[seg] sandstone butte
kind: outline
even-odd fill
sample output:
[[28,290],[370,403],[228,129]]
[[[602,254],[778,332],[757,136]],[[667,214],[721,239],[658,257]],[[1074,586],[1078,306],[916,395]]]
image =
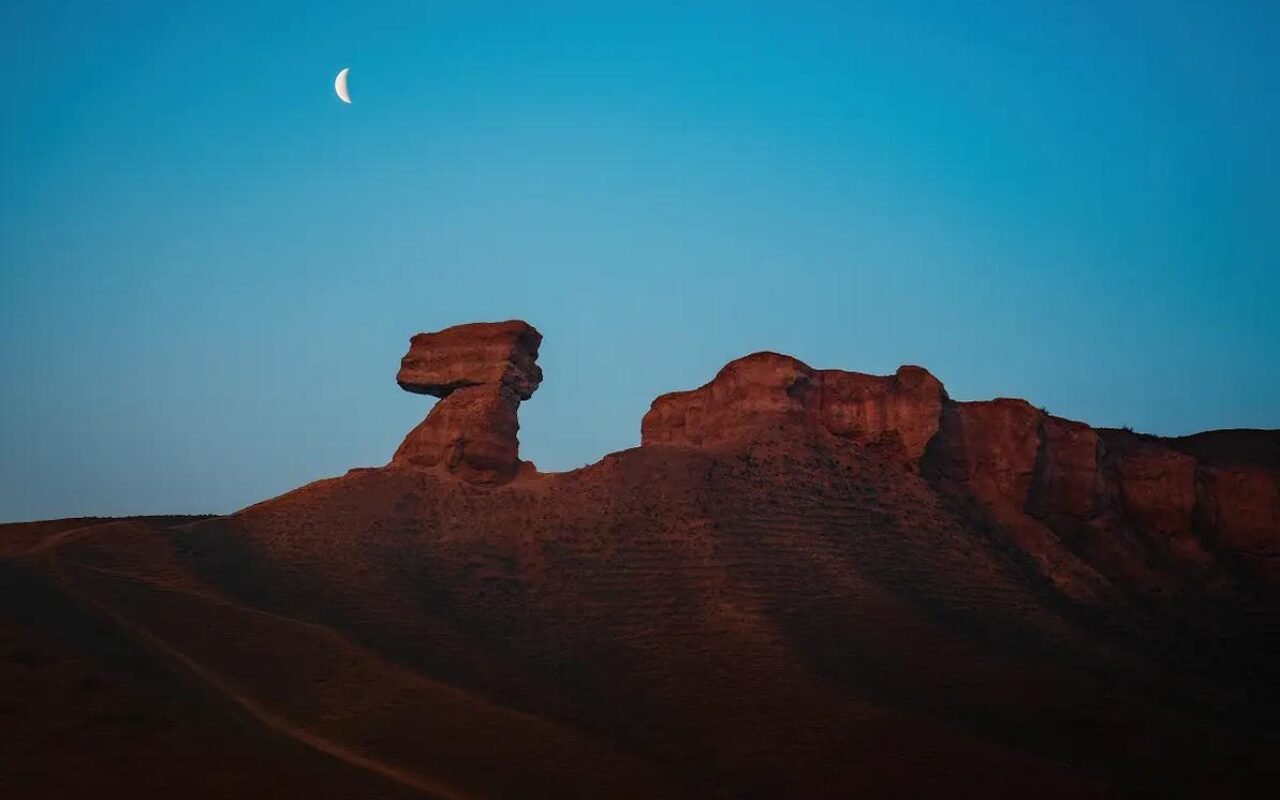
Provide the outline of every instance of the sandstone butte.
[[1058,418],[1020,400],[955,401],[928,370],[908,365],[887,376],[817,368],[778,353],[755,353],[727,364],[703,387],[659,396],[641,422],[641,444],[569,473],[541,473],[518,456],[518,407],[538,390],[540,333],[522,321],[462,325],[413,337],[395,378],[403,389],[439,399],[384,467],[354,469],[221,517],[65,520],[0,527],[0,722],[24,733],[0,746],[0,795],[32,798],[86,796],[480,798],[1233,797],[1280,778],[1280,431],[1233,430],[1164,439]]

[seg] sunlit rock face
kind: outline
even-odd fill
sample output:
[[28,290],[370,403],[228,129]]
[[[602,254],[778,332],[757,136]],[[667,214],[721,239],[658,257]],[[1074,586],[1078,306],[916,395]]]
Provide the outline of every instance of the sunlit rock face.
[[495,323],[471,323],[413,336],[397,376],[397,383],[407,391],[441,398],[425,419],[409,433],[392,458],[392,467],[441,468],[470,483],[501,484],[511,480],[519,471],[517,410],[521,401],[531,398],[543,378],[536,361],[542,337],[536,329],[521,320]]
[[729,362],[705,386],[658,396],[642,421],[642,445],[717,448],[770,431],[804,429],[897,462],[925,479],[935,490],[998,530],[1065,594],[1085,604],[1115,604],[1111,583],[1159,598],[1221,586],[1229,561],[1265,581],[1280,583],[1280,451],[1274,431],[1218,431],[1175,440],[1104,429],[1050,415],[1024,400],[1007,398],[969,402],[952,401],[939,380],[921,367],[903,366],[887,377],[841,370],[817,370],[790,356],[764,351]]
[[642,423],[642,445],[672,444],[702,446],[728,441],[764,426],[796,423],[817,425],[832,435],[876,449],[915,470],[937,429],[945,394],[942,384],[922,367],[903,366],[892,376],[879,376],[840,370],[815,370],[793,357],[763,351],[730,362],[707,384],[695,390],[665,394],[655,400]]
[[505,386],[521,400],[529,399],[542,381],[542,373],[536,362],[542,335],[526,322],[513,320],[504,322],[462,324],[431,333],[419,333],[411,338],[409,350],[402,360],[396,381],[406,391],[444,398],[457,389],[467,386]]

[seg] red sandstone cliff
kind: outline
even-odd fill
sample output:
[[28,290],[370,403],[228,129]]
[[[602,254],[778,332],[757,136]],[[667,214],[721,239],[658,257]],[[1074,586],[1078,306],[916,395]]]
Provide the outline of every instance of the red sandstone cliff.
[[[758,353],[731,362],[702,388],[659,396],[642,422],[642,445],[708,446],[768,428],[808,425],[856,446],[882,453],[923,474],[938,490],[997,527],[1040,566],[1046,576],[1079,602],[1115,602],[1117,593],[1163,594],[1193,589],[1212,591],[1228,578],[1228,566],[1238,567],[1246,578],[1280,583],[1280,431],[1238,432],[1234,446],[1223,441],[1230,431],[1173,441],[1114,430],[1098,431],[1082,423],[1054,417],[1021,400],[953,402],[937,379],[920,367],[904,366],[890,377],[835,370],[815,370],[796,359],[772,353]],[[1214,435],[1220,443],[1211,450],[1203,443]]]

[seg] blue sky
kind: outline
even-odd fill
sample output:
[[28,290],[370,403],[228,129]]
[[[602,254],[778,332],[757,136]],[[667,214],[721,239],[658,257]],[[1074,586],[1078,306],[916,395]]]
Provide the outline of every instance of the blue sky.
[[[543,330],[544,386],[521,410],[522,454],[544,469],[570,469],[639,442],[639,420],[656,394],[703,383],[728,359],[763,348],[791,353],[814,365],[885,373],[906,362],[928,366],[959,400],[1019,395],[1064,416],[1169,435],[1216,427],[1280,427],[1280,5],[1264,2],[507,3],[121,2],[7,3],[0,10],[0,66],[10,79],[0,136],[0,521],[88,514],[229,511],[313,479],[384,461],[428,406],[392,380],[410,334],[470,320],[524,318]],[[331,80],[347,65],[353,105],[336,100]]]

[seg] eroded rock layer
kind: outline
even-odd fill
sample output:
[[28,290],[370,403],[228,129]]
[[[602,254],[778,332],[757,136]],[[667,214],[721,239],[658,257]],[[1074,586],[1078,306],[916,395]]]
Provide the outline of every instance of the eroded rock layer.
[[815,370],[795,358],[774,353],[756,353],[727,364],[710,383],[691,391],[670,393],[657,398],[642,423],[642,444],[706,445],[728,440],[744,432],[770,425],[805,422],[819,426],[834,435],[891,454],[908,466],[918,466],[927,444],[938,430],[939,416],[946,395],[941,383],[924,369],[905,365],[890,377],[837,370]]
[[758,353],[730,362],[706,386],[657,398],[642,423],[642,444],[710,447],[769,427],[803,425],[881,453],[924,475],[937,490],[994,524],[1061,590],[1076,600],[1097,604],[1115,602],[1115,586],[1144,595],[1166,596],[1197,587],[1212,591],[1223,584],[1227,562],[1242,568],[1251,578],[1280,583],[1280,461],[1277,431],[1218,432],[1182,439],[1165,439],[1117,430],[1096,430],[1085,424],[1050,415],[1020,399],[954,402],[936,378],[920,367],[903,366],[891,377],[812,368],[797,359],[773,353]]
[[536,362],[541,336],[532,326],[520,321],[458,325],[438,332],[414,335],[397,375],[397,383],[407,391],[441,397],[426,419],[411,431],[393,456],[391,466],[428,468],[441,467],[466,481],[482,484],[501,484],[513,478],[519,470],[517,413],[520,402],[530,398],[542,380],[542,373]]

